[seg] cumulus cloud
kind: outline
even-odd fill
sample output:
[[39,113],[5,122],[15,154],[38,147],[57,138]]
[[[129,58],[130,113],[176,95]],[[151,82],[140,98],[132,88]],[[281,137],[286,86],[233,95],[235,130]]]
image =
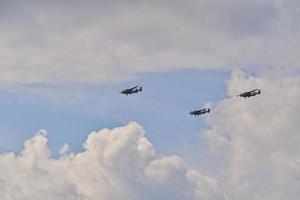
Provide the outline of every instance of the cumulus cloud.
[[59,152],[61,155],[67,153],[69,150],[69,145],[68,144],[64,144],[60,149]]
[[80,1],[40,1],[30,0],[25,2],[16,0],[12,1],[2,0],[0,4],[0,67],[1,71],[0,80],[2,84],[62,83],[69,82],[91,83],[104,82],[113,82],[125,80],[139,73],[162,71],[186,68],[213,69],[222,67],[276,65],[297,67],[300,63],[298,54],[299,50],[300,32],[298,24],[300,17],[299,10],[300,6],[297,0],[257,0],[249,1],[229,0],[225,1],[209,0],[203,0],[181,1],[177,0],[151,1],[118,0],[112,1],[99,1],[89,0],[84,2]]
[[63,156],[57,159],[51,157],[51,153],[47,145],[47,135],[45,131],[38,132],[35,136],[24,143],[24,148],[20,154],[10,153],[0,154],[0,195],[2,200],[16,200],[27,199],[38,200],[42,199],[49,200],[94,200],[103,199],[107,200],[146,199],[164,199],[169,198],[181,200],[184,199],[212,199],[211,197],[216,196],[220,199],[224,199],[222,194],[218,192],[218,182],[212,178],[204,176],[200,172],[188,167],[180,157],[175,155],[171,156],[167,156],[157,155],[152,145],[144,135],[144,131],[141,126],[134,122],[125,126],[110,130],[104,129],[98,132],[94,132],[89,135],[84,145],[84,151],[77,154],[71,153]]
[[[295,200],[299,198],[300,192],[300,172],[299,167],[300,149],[299,145],[300,139],[299,129],[300,109],[300,77],[298,73],[294,74],[289,72],[276,69],[272,69],[261,74],[255,77],[249,76],[244,72],[239,70],[233,72],[232,76],[228,83],[228,94],[232,97],[218,103],[214,111],[208,119],[210,129],[203,131],[204,136],[208,141],[212,149],[220,154],[225,163],[219,183],[230,199],[236,200],[241,199],[291,199]],[[262,89],[262,95],[245,100],[234,96],[246,90],[256,89],[256,88]]]
[[[221,200],[225,199],[236,200],[290,199],[295,200],[299,198],[300,178],[300,137],[299,133],[300,93],[300,74],[275,69],[271,69],[256,76],[249,76],[244,71],[236,70],[228,82],[228,98],[218,102],[212,112],[207,117],[208,129],[203,130],[202,134],[214,152],[219,155],[222,160],[222,165],[213,178],[190,166],[179,155],[159,155],[146,137],[143,128],[134,121],[125,126],[112,129],[104,129],[98,132],[93,132],[89,134],[84,144],[84,151],[75,154],[67,151],[69,147],[65,144],[61,150],[62,155],[58,158],[53,158],[47,144],[47,134],[45,130],[41,130],[32,138],[25,141],[23,150],[19,154],[11,153],[0,154],[0,198],[6,200],[37,199],[91,200],[102,199],[141,199],[145,200],[156,199],[197,199]],[[239,93],[254,88],[262,89],[262,94],[253,98],[243,99],[235,96]]]

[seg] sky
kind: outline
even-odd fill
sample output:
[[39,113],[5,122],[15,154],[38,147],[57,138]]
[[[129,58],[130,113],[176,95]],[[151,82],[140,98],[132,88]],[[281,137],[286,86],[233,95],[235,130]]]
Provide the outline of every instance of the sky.
[[[120,200],[176,199],[181,200],[231,200],[298,199],[300,192],[300,125],[300,55],[300,3],[295,0],[257,0],[249,1],[227,0],[221,2],[216,0],[194,0],[184,1],[176,0],[150,1],[144,0],[84,1],[38,1],[0,0],[0,195],[4,200],[39,199],[52,200]],[[143,92],[128,96],[120,95],[120,90],[137,85],[142,86]],[[262,94],[248,99],[241,99],[235,95],[257,88],[261,89]],[[189,111],[210,106],[211,113],[197,117],[190,116]]]
[[[147,131],[151,132],[150,139],[158,148],[164,152],[172,152],[177,151],[183,147],[185,143],[194,143],[198,138],[198,132],[204,124],[203,120],[191,118],[188,114],[191,110],[195,109],[202,108],[207,101],[212,103],[218,99],[226,96],[224,83],[229,76],[229,71],[202,71],[186,70],[159,74],[146,74],[127,82],[111,85],[102,85],[82,86],[78,85],[60,86],[48,86],[35,85],[2,92],[2,108],[8,114],[2,117],[3,125],[1,128],[3,133],[2,137],[7,140],[1,144],[3,150],[20,150],[22,146],[23,140],[27,138],[40,129],[46,129],[49,133],[50,143],[57,153],[60,147],[66,142],[77,152],[82,149],[82,144],[89,133],[102,127],[113,127],[126,124],[131,121],[139,121]],[[143,94],[139,94],[130,96],[123,96],[119,94],[119,91],[136,85],[141,85],[144,89]],[[24,136],[17,140],[15,134],[20,134]],[[66,90],[72,90],[67,94],[62,94]],[[163,133],[161,133],[161,127],[163,127]],[[172,141],[168,140],[172,137]]]

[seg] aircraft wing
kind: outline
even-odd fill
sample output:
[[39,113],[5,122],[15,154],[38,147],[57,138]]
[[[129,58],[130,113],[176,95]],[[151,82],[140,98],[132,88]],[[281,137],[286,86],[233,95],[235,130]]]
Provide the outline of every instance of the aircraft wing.
[[259,89],[256,89],[254,90],[248,92],[251,93],[257,91]]
[[136,86],[134,87],[127,90],[132,90],[137,88],[139,86]]

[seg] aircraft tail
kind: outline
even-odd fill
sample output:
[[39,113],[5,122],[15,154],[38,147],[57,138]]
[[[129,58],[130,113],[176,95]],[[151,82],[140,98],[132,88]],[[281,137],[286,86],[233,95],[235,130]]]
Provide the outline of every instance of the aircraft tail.
[[209,109],[208,107],[207,112],[210,113],[210,108]]
[[141,87],[140,86],[139,91],[143,91],[143,88]]
[[260,94],[261,94],[261,90],[258,90],[257,93]]

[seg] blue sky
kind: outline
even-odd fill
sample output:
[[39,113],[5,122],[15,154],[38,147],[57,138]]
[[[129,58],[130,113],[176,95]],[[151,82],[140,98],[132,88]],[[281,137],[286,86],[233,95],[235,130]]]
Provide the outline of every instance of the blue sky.
[[[168,154],[177,153],[183,155],[188,152],[189,156],[193,148],[203,141],[198,139],[200,131],[205,125],[205,117],[202,116],[195,118],[187,114],[190,110],[203,107],[208,102],[212,103],[226,97],[226,82],[231,71],[225,70],[180,70],[180,71],[160,73],[150,73],[138,76],[132,80],[117,84],[91,85],[33,85],[20,89],[2,90],[1,93],[0,138],[1,151],[19,151],[22,147],[24,140],[31,137],[38,129],[46,129],[49,134],[49,144],[55,155],[64,143],[68,143],[72,151],[77,152],[82,149],[82,144],[90,132],[99,130],[103,128],[111,128],[126,124],[131,121],[136,121],[144,126],[147,136],[160,154]],[[118,93],[122,89],[137,85],[144,86],[144,92],[129,96],[123,96]]]
[[[96,200],[100,199],[129,200],[163,200],[171,194],[173,200],[225,200],[299,199],[300,155],[299,115],[300,111],[300,79],[299,75],[300,57],[300,0],[253,0],[249,1],[227,0],[166,0],[162,1],[108,0],[36,1],[0,0],[0,195],[3,200],[53,200]],[[245,100],[233,96],[243,91],[260,88],[263,94]],[[143,92],[129,96],[120,95],[119,91],[136,85],[143,86]],[[211,105],[211,113],[198,117],[190,116],[189,111]],[[70,152],[59,156],[59,150],[66,142],[70,147]],[[49,135],[36,134],[40,129],[45,129]],[[141,126],[145,129],[147,136],[143,136]],[[48,156],[49,149],[53,157]]]

